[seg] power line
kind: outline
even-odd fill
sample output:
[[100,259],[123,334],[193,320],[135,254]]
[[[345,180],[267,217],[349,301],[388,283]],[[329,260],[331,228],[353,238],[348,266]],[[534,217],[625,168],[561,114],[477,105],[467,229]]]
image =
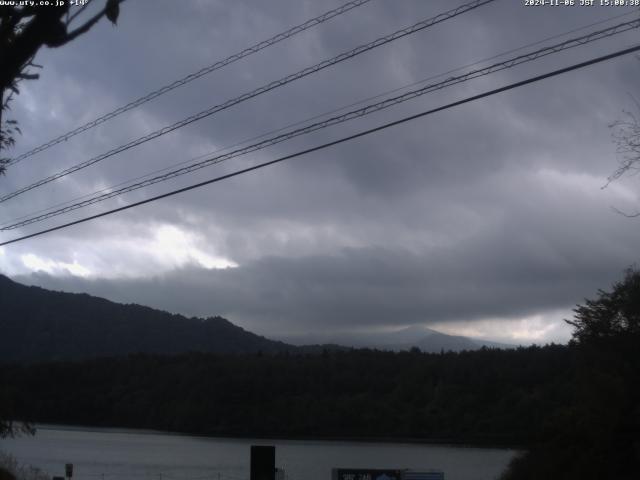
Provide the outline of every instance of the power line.
[[116,188],[144,179],[179,166],[188,164],[207,157],[274,134],[279,133],[288,129],[347,109],[410,88],[423,84],[428,81],[432,80],[482,64],[494,59],[503,57],[511,53],[518,52],[530,47],[540,45],[548,41],[563,37],[625,16],[636,15],[636,12],[627,12],[599,20],[595,22],[561,33],[553,35],[519,47],[505,51],[487,58],[449,70],[439,74],[430,76],[414,82],[374,95],[326,112],[312,116],[237,142],[216,149],[205,154],[164,167],[133,178],[128,179],[97,191],[79,196],[33,212],[19,216],[7,221],[0,223],[0,231],[4,227],[23,219],[64,206],[72,204],[77,201],[111,191]]
[[105,159],[156,138],[250,99],[312,74],[373,49],[422,30],[482,6],[496,0],[475,0],[400,30],[353,49],[277,80],[237,97],[203,111],[111,150],[26,186],[0,197],[0,203],[77,171],[85,168]]
[[310,28],[314,27],[351,10],[370,2],[372,0],[353,0],[335,9],[328,11],[301,24],[293,27],[270,38],[253,45],[237,53],[231,55],[169,84],[95,119],[24,153],[10,160],[8,166],[12,165],[73,137],[110,120],[122,114],[201,77],[276,44],[284,40],[292,37]]
[[198,188],[291,159],[295,158],[352,140],[445,110],[530,84],[565,73],[599,63],[640,50],[640,45],[616,51],[616,52],[536,76],[454,102],[391,122],[345,137],[269,161],[198,183],[159,195],[121,207],[73,221],[0,243],[0,247],[62,229],[149,203]]
[[507,60],[457,77],[452,77],[442,82],[424,87],[335,117],[330,118],[240,149],[199,162],[146,180],[120,189],[111,191],[71,205],[0,228],[0,230],[9,230],[28,225],[90,205],[145,187],[183,175],[214,164],[218,163],[280,143],[289,139],[356,118],[381,110],[436,90],[445,88],[465,81],[519,65],[565,49],[571,48],[627,31],[640,25],[640,20],[623,23],[603,30],[598,31]]
[[562,51],[615,35],[640,27],[640,19],[620,24],[530,52],[483,68],[474,70],[462,75],[451,77],[441,82],[428,85],[382,101],[290,131],[248,146],[206,159],[118,189],[109,191],[75,203],[1,227],[3,231],[11,230],[38,222],[76,210],[142,188],[158,183],[243,155],[263,149],[299,136],[365,116],[416,98],[425,94],[526,63]]

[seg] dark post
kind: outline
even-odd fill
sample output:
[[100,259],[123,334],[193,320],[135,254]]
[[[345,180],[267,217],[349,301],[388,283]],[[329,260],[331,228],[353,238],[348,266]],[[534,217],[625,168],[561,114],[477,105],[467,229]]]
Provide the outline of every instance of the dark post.
[[67,480],[71,480],[71,479],[73,475],[73,464],[69,463],[65,464],[65,475],[67,479]]
[[250,480],[275,480],[275,446],[255,446],[251,446],[251,463]]

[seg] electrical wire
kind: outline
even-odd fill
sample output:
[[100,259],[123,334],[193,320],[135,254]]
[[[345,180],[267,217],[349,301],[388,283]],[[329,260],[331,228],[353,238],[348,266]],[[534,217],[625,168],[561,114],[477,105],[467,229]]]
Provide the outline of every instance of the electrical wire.
[[426,94],[477,78],[533,61],[548,55],[606,38],[640,27],[640,18],[597,31],[506,60],[462,75],[451,77],[439,83],[431,84],[379,102],[290,131],[248,146],[223,154],[208,158],[204,160],[124,187],[94,196],[86,200],[79,202],[7,225],[0,227],[4,231],[11,230],[38,222],[76,210],[123,194],[177,177],[230,159],[266,148],[302,135],[342,123],[380,111]]
[[99,117],[32,149],[10,160],[8,167],[36,154],[110,120],[122,114],[201,77],[276,44],[284,40],[292,37],[308,29],[316,26],[367,3],[372,0],[353,0],[339,7],[326,12],[276,35],[229,56],[171,83],[151,92],[144,96]]
[[640,44],[632,47],[621,50],[583,62],[542,74],[454,102],[439,107],[406,117],[351,135],[288,155],[281,157],[211,179],[178,189],[121,207],[83,218],[0,243],[0,246],[4,246],[48,233],[66,228],[149,203],[237,176],[291,159],[296,158],[377,132],[445,110],[510,90],[534,83],[552,77],[599,63],[640,50]]
[[368,51],[417,32],[492,2],[496,0],[476,0],[419,22],[409,27],[402,29],[363,45],[284,77],[237,97],[198,113],[111,150],[107,152],[75,165],[10,193],[0,196],[0,203],[4,202],[26,192],[80,170],[134,147],[159,137],[228,108],[307,76]]
[[188,164],[207,157],[274,134],[279,133],[287,129],[307,123],[314,120],[328,116],[358,105],[420,85],[432,80],[482,64],[494,59],[503,57],[509,54],[521,51],[528,48],[542,44],[551,40],[563,37],[625,16],[636,15],[636,12],[628,12],[616,15],[558,34],[512,49],[503,52],[499,54],[434,75],[422,79],[357,101],[344,106],[309,117],[240,141],[225,146],[195,157],[147,173],[118,183],[90,193],[82,195],[24,215],[19,216],[7,221],[0,223],[0,230],[5,226],[23,219],[67,205],[71,204],[83,199],[101,194],[131,183],[169,170],[176,167]]

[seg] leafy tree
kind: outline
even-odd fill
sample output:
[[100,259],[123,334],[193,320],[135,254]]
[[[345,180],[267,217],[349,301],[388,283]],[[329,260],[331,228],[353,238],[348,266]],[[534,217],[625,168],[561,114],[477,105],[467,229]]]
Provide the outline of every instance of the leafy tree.
[[[40,76],[31,69],[41,67],[33,63],[35,56],[40,48],[44,46],[52,48],[61,47],[87,32],[104,17],[115,24],[119,15],[119,5],[125,0],[105,0],[103,8],[91,17],[76,26],[76,22],[89,4],[89,0],[71,15],[70,1],[58,6],[35,6],[21,5],[0,7],[0,152],[15,145],[14,135],[20,131],[15,120],[3,119],[3,112],[7,111],[14,95],[19,93],[18,85],[21,80],[35,80]],[[0,175],[5,173],[8,159],[0,157]]]
[[550,411],[548,415],[548,428],[539,442],[512,463],[501,480],[518,480],[542,478],[581,480],[608,478],[623,480],[636,479],[640,469],[640,383],[638,377],[640,366],[640,270],[628,268],[622,281],[613,284],[611,291],[600,290],[596,299],[588,300],[574,309],[574,319],[566,321],[575,328],[570,348],[574,353],[566,390],[569,395],[569,402]]
[[[55,6],[32,6],[26,5],[4,6],[0,7],[0,176],[5,173],[8,159],[2,157],[2,151],[15,145],[15,136],[20,130],[15,120],[4,118],[3,113],[7,111],[13,96],[19,94],[18,83],[24,80],[35,80],[40,76],[31,69],[41,67],[33,63],[35,56],[40,48],[44,46],[52,48],[61,47],[87,32],[104,17],[116,24],[119,13],[119,5],[125,0],[105,0],[102,9],[89,18],[77,23],[88,5],[88,1],[72,14],[70,10],[70,2]],[[0,397],[0,438],[22,432],[33,432],[28,424],[21,423],[15,424],[10,418],[11,411]]]
[[11,437],[21,433],[29,434],[33,435],[35,431],[34,427],[30,423],[24,422],[16,422],[9,420],[4,420],[0,419],[0,438]]
[[574,320],[566,320],[570,325],[574,326],[573,339],[578,342],[586,342],[592,340],[631,335],[636,336],[640,334],[640,270],[630,268],[626,270],[624,279],[614,284],[611,292],[599,290],[597,300],[586,300],[585,305],[577,306],[574,310],[575,315]]

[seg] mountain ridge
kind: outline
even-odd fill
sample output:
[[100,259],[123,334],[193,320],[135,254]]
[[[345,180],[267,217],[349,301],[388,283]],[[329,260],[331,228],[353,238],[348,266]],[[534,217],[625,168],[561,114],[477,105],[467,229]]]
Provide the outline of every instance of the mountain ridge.
[[397,351],[409,350],[413,348],[417,348],[426,353],[439,353],[443,351],[452,351],[475,350],[483,347],[492,348],[516,348],[516,345],[496,342],[486,340],[446,334],[423,326],[412,326],[389,332],[350,333],[322,334],[312,334],[296,336],[289,336],[283,335],[274,337],[280,340],[295,345],[318,344],[336,344],[352,348],[370,348],[382,350]]
[[444,334],[424,327],[409,327],[400,331],[383,334],[374,333],[348,337],[331,336],[319,337],[309,336],[303,345],[294,345],[285,338],[270,339],[246,330],[219,316],[203,318],[186,316],[132,303],[123,304],[85,293],[73,293],[49,290],[41,287],[24,285],[0,274],[0,362],[34,362],[81,359],[142,353],[171,355],[192,352],[227,354],[289,353],[316,354],[326,350],[340,350],[359,348],[400,351],[416,347],[427,353],[438,353],[442,351],[476,350],[484,346],[506,348],[510,346]]
[[52,291],[40,287],[22,285],[0,274],[0,330],[0,360],[6,362],[23,362],[79,359],[104,356],[115,356],[136,353],[176,354],[192,351],[239,354],[244,353],[275,353],[296,348],[282,342],[274,341],[247,331],[219,316],[204,318],[188,317],[136,304],[122,304],[83,293],[72,293]]

